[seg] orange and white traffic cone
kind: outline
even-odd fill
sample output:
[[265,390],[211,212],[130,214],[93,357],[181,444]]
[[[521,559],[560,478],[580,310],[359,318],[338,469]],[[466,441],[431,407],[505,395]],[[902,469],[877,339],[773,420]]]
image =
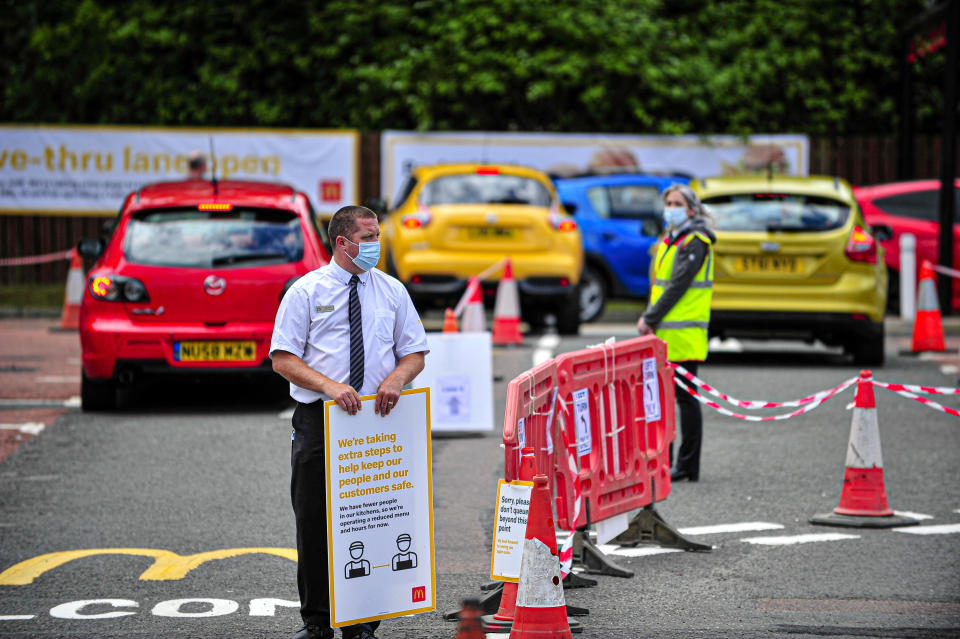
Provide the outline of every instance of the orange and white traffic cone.
[[895,514],[888,504],[884,482],[882,457],[876,408],[871,370],[862,370],[858,381],[841,494],[838,505],[832,513],[816,515],[810,519],[810,523],[837,526],[860,527],[881,527],[904,526],[918,523],[917,519]]
[[[499,608],[494,615],[482,617],[484,631],[492,633],[505,632],[510,630],[515,618],[518,583],[509,581],[504,583]],[[530,447],[524,447],[521,452],[521,460],[518,473],[518,479],[522,481],[532,481],[535,475],[534,462],[534,449]]]
[[448,307],[445,311],[445,315],[442,330],[443,333],[455,333],[459,332],[458,322],[453,309]]
[[509,639],[573,639],[567,617],[551,502],[552,498],[546,474],[537,474],[534,478],[534,486],[531,494],[516,602],[516,612]]
[[468,300],[463,314],[462,329],[462,333],[481,332],[485,332],[484,321],[484,311],[481,286],[479,279],[476,277],[471,277],[467,283]]
[[915,353],[926,351],[945,351],[944,335],[936,288],[936,279],[930,262],[925,259],[921,265],[911,351]]
[[523,345],[523,337],[519,330],[520,317],[519,298],[516,282],[513,277],[511,260],[506,258],[503,275],[498,286],[493,317],[493,329],[492,344],[497,345]]
[[79,326],[79,316],[84,286],[84,272],[82,260],[76,248],[71,250],[71,262],[66,284],[65,296],[59,330],[77,330]]

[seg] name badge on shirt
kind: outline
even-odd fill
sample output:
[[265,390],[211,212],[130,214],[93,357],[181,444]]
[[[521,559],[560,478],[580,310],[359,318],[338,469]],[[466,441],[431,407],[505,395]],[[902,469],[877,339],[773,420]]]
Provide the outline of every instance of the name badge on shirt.
[[320,305],[316,306],[316,313],[321,313],[332,312],[334,309],[334,305]]

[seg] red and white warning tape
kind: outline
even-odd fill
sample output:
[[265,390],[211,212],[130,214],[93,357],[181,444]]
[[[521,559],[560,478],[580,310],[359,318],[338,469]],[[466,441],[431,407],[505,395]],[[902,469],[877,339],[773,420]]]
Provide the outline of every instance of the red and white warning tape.
[[[570,472],[574,478],[573,483],[574,504],[572,521],[577,522],[581,510],[582,494],[576,458],[571,449],[567,435],[562,411],[560,415],[561,423],[560,433],[561,437],[561,444],[567,452],[567,461]],[[570,533],[559,550],[561,579],[572,571],[573,555],[573,538],[575,530]]]
[[64,259],[71,259],[73,249],[61,251],[41,255],[5,258],[0,258],[0,266],[14,266],[31,265],[52,262]]
[[960,271],[947,267],[931,263],[930,265],[931,269],[935,271],[949,276],[955,278],[960,278]]
[[948,414],[956,417],[960,417],[960,411],[942,405],[927,398],[919,396],[905,389],[919,389],[919,392],[942,394],[960,394],[960,389],[947,389],[943,388],[910,386],[899,384],[892,384],[875,381],[872,381],[875,385],[886,389],[918,402],[925,406]]
[[[828,400],[855,384],[859,378],[852,378],[843,382],[835,387],[798,400],[779,402],[756,400],[739,400],[717,390],[679,365],[672,363],[670,364],[682,378],[675,378],[679,386],[688,392],[699,402],[724,415],[747,421],[762,422],[783,420],[798,416],[817,408]],[[930,408],[955,416],[960,418],[960,410],[947,407],[927,398],[918,396],[914,393],[949,395],[960,395],[960,388],[922,386],[879,382],[871,378],[867,380],[875,385],[914,400]],[[753,409],[801,406],[800,410],[778,415],[764,416],[752,416],[735,413],[715,402],[708,400],[694,389],[693,385],[722,400],[742,408]]]
[[674,363],[669,364],[684,377],[709,394],[742,408],[753,409],[801,406],[813,403],[822,403],[857,380],[857,378],[851,378],[833,389],[819,392],[813,395],[796,400],[777,402],[762,400],[739,400],[717,390],[682,367]]

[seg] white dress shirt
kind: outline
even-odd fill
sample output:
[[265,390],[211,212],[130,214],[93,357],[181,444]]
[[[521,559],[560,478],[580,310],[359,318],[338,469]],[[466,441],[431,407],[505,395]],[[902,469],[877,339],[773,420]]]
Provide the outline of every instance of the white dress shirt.
[[[271,358],[276,350],[289,352],[303,359],[307,365],[336,382],[349,384],[350,362],[350,329],[348,307],[351,273],[332,262],[303,276],[287,291],[278,309],[270,350]],[[361,308],[364,354],[364,380],[359,392],[360,396],[375,394],[379,386],[401,358],[411,353],[428,352],[425,331],[408,292],[400,281],[375,268],[358,275],[360,282],[357,287]],[[331,399],[320,393],[290,383],[290,396],[302,404]]]

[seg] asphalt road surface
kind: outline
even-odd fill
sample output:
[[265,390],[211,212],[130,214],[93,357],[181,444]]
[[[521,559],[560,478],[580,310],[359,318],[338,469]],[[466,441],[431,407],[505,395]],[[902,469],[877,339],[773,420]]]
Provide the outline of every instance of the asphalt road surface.
[[[4,429],[23,436],[0,464],[0,637],[290,637],[300,626],[296,605],[294,524],[289,499],[290,402],[253,385],[152,385],[140,389],[127,409],[112,413],[83,414],[73,404],[39,394],[30,402],[3,391]],[[635,573],[632,579],[598,575],[596,587],[565,591],[566,603],[590,610],[580,621],[583,638],[767,637],[960,637],[960,420],[885,390],[876,391],[887,495],[892,508],[920,519],[919,525],[901,529],[840,528],[811,525],[807,519],[837,506],[851,426],[850,391],[797,418],[772,422],[745,422],[704,409],[705,431],[700,482],[678,483],[656,510],[691,540],[712,546],[712,552],[670,552],[656,546],[606,547],[610,560]],[[494,349],[494,431],[467,435],[434,435],[432,442],[437,611],[385,621],[378,636],[385,638],[453,638],[457,627],[441,616],[488,583],[496,488],[504,470],[500,436],[506,382],[538,361],[613,337],[633,337],[631,324],[592,324],[577,338],[527,336],[524,347]],[[836,350],[784,343],[722,343],[699,372],[703,379],[732,397],[783,401],[828,389],[860,372]],[[933,359],[898,355],[904,339],[890,335],[887,365],[873,372],[880,381],[956,387],[956,371]],[[76,364],[62,363],[58,379],[76,375]],[[960,409],[960,397],[936,396],[942,404]],[[20,357],[44,359],[25,346],[16,351]],[[15,420],[35,426],[18,432]]]

